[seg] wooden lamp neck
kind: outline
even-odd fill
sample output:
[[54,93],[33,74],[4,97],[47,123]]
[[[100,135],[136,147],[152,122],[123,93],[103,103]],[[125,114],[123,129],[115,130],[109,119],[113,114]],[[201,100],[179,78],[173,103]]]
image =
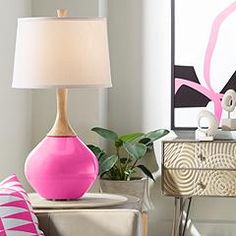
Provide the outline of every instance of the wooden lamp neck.
[[66,89],[57,89],[57,113],[55,122],[52,128],[48,134],[48,136],[76,136],[76,135],[75,131],[71,128],[68,117],[67,108],[67,98],[68,90]]

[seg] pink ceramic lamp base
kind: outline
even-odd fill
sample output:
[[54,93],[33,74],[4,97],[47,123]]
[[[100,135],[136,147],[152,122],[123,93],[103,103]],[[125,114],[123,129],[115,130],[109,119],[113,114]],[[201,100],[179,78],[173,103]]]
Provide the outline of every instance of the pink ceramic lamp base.
[[96,179],[98,172],[98,162],[95,156],[77,136],[59,137],[47,136],[42,140],[28,156],[25,165],[25,174],[28,181],[37,193],[38,193],[43,197],[47,199],[55,199],[59,200],[68,199],[77,199],[83,196],[84,193],[88,191]]

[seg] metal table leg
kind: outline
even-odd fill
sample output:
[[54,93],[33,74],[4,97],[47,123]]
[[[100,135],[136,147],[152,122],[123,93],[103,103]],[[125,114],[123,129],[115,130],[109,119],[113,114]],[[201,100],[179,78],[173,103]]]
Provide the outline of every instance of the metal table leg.
[[183,214],[183,206],[184,208],[183,203],[184,203],[183,198],[180,198],[179,201],[179,213],[180,211],[179,218],[179,235],[183,234],[182,233],[182,228],[183,216],[182,212]]
[[[172,229],[172,236],[184,236],[186,231],[187,223],[188,222],[191,205],[192,200],[191,196],[190,198],[179,197],[175,197],[175,202],[174,215]],[[186,212],[186,216],[185,217],[184,212]]]

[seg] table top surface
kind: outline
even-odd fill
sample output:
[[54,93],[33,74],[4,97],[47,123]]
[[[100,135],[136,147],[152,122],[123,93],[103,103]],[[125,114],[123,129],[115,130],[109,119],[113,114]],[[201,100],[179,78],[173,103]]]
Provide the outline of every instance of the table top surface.
[[117,195],[113,194],[97,193],[87,193],[81,198],[77,200],[67,201],[54,201],[45,199],[41,197],[36,193],[30,193],[29,196],[32,205],[34,209],[39,210],[59,210],[82,209],[121,209],[119,208],[128,209],[132,209],[141,210],[141,203],[139,199],[135,197],[131,196]]
[[207,143],[205,142],[210,143],[226,143],[224,142],[231,143],[236,143],[236,140],[234,139],[215,139],[212,141],[200,141],[193,138],[192,139],[186,138],[187,139],[183,138],[178,138],[180,137],[173,139],[166,140],[168,139],[162,141],[162,143],[186,143],[184,142],[189,143],[189,142],[192,143]]

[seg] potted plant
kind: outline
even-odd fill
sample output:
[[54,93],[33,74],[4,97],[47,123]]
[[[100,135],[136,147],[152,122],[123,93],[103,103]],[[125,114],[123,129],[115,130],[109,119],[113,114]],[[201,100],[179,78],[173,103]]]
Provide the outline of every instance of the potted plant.
[[[146,166],[139,162],[145,157],[147,153],[152,151],[153,147],[153,142],[159,139],[169,133],[169,130],[161,129],[149,132],[145,134],[141,132],[122,135],[120,136],[114,131],[98,127],[96,127],[91,130],[96,133],[113,144],[113,151],[109,153],[103,150],[99,147],[94,145],[88,145],[91,151],[95,154],[98,159],[99,165],[100,185],[102,192],[116,193],[121,194],[133,195],[143,199],[147,185],[147,179],[149,178],[155,181],[151,172]],[[143,178],[137,174],[140,170],[147,178]]]

